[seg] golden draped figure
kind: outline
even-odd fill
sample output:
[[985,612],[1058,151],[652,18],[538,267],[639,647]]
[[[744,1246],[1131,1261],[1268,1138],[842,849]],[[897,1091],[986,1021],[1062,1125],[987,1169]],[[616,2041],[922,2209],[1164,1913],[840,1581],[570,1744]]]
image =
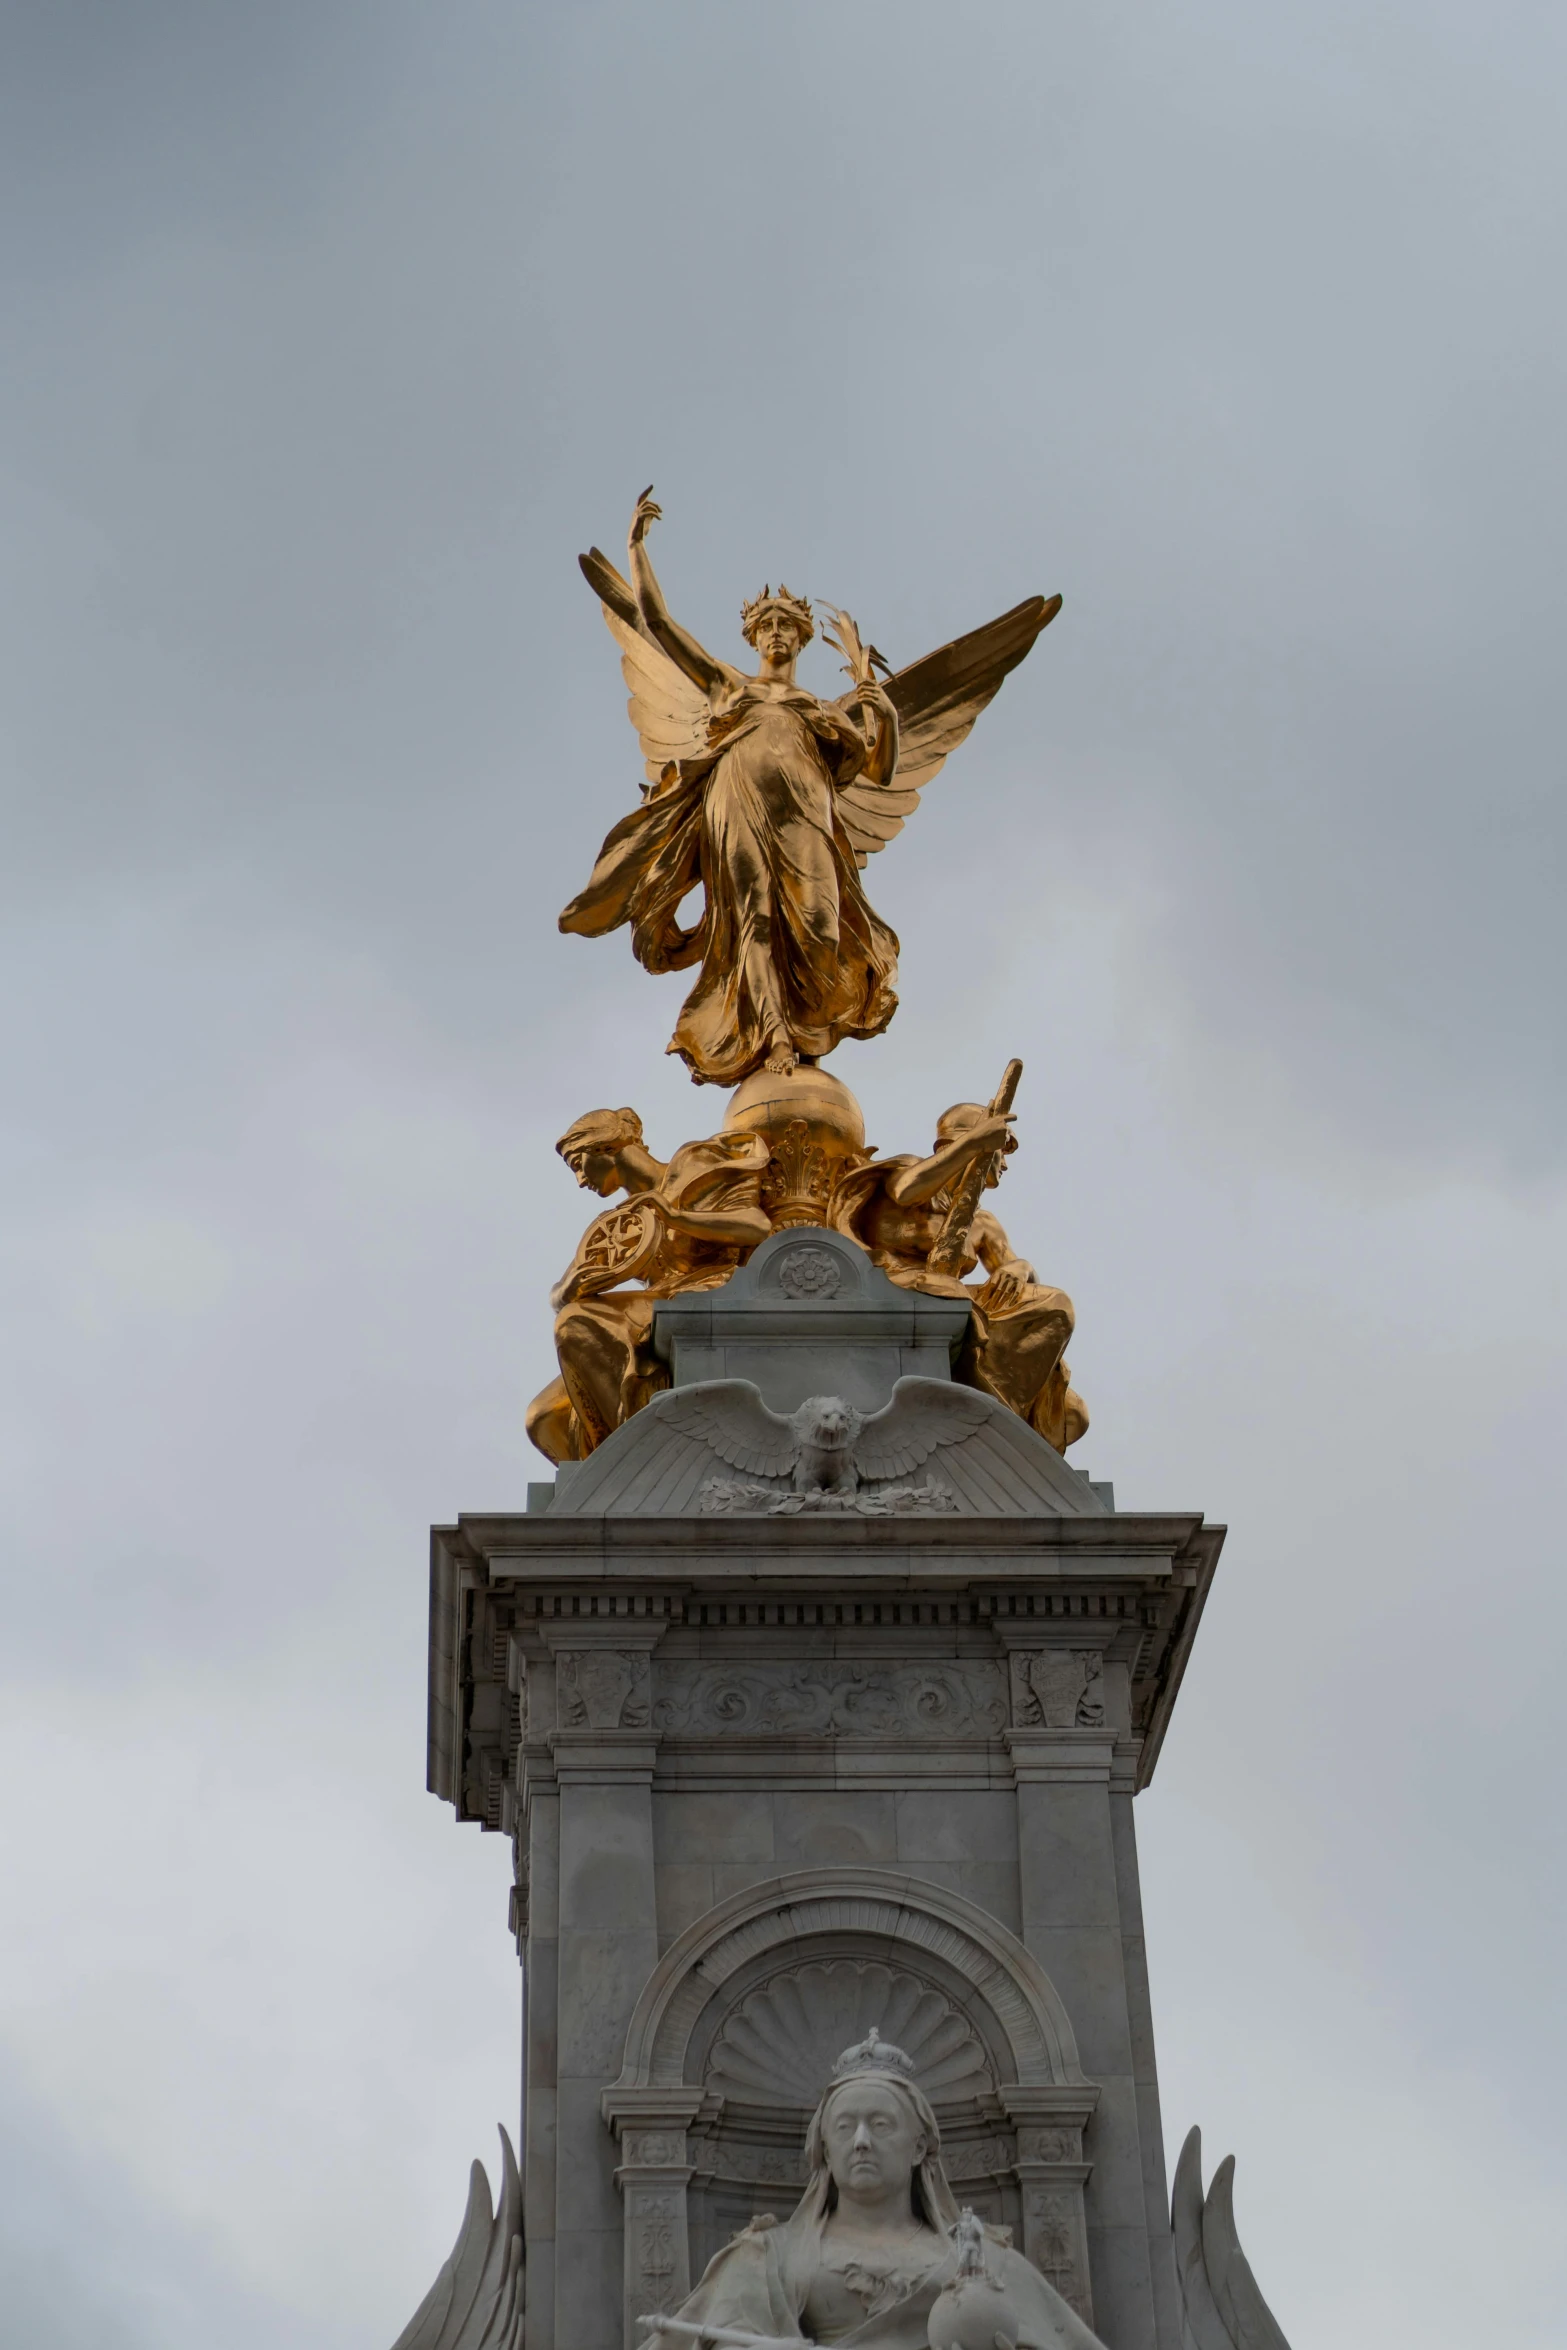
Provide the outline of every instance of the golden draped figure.
[[[977,1103],[959,1103],[941,1115],[931,1156],[900,1155],[844,1172],[836,1186],[829,1219],[835,1228],[862,1244],[877,1265],[899,1286],[962,1300],[971,1308],[969,1329],[952,1376],[994,1396],[1062,1453],[1085,1433],[1090,1421],[1084,1400],[1072,1387],[1064,1351],[1076,1324],[1072,1301],[1064,1291],[1040,1282],[1032,1265],[1017,1256],[999,1219],[982,1207],[963,1226],[957,1264],[947,1272],[932,1263],[947,1224],[955,1191],[967,1170],[981,1168],[983,1190],[996,1187],[1006,1158],[1016,1147],[1009,1116]],[[966,1278],[980,1269],[986,1277],[978,1286]]]
[[[770,588],[742,608],[743,629],[759,660],[753,677],[716,658],[670,616],[644,544],[661,510],[647,493],[638,501],[629,533],[629,584],[595,548],[580,560],[619,645],[648,777],[643,803],[610,830],[587,886],[560,915],[561,929],[595,937],[629,924],[635,956],[653,973],[701,965],[668,1048],[683,1057],[696,1081],[733,1086],[760,1067],[781,1074],[829,1052],[843,1038],[881,1034],[896,1011],[897,938],[870,906],[859,877],[868,857],[898,833],[920,794],[1061,605],[1059,598],[1031,597],[997,620],[894,675],[845,613],[832,612],[828,640],[848,656],[849,693],[827,702],[796,682],[795,661],[816,630],[808,600]],[[681,902],[700,886],[704,908],[693,926],[680,922]]]
[[581,1186],[606,1198],[625,1190],[628,1201],[595,1217],[552,1296],[559,1373],[533,1400],[526,1412],[526,1431],[539,1450],[556,1463],[586,1458],[615,1428],[670,1383],[667,1370],[652,1351],[654,1307],[660,1298],[721,1285],[773,1227],[761,1204],[761,1178],[771,1155],[767,1139],[740,1131],[681,1146],[666,1164],[645,1148],[641,1118],[632,1108],[591,1111],[575,1122],[555,1146]]

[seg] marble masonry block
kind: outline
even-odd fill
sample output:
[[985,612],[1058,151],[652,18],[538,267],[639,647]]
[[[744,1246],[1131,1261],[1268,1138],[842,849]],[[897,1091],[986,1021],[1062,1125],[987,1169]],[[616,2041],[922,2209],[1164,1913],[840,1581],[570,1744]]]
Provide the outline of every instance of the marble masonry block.
[[[430,1777],[464,1817],[513,1839],[525,1986],[523,2172],[529,2350],[637,2350],[639,2311],[676,2305],[702,2257],[757,2211],[787,2212],[799,2187],[803,2128],[834,2057],[872,2025],[907,2048],[935,2102],[961,2197],[1012,2229],[1113,2350],[1181,2350],[1131,1801],[1154,1769],[1222,1540],[1196,1516],[1115,1514],[1055,1455],[1027,1507],[926,1519],[730,1517],[545,1508],[438,1529],[432,1545]],[[725,1291],[683,1301],[667,1338],[676,1375],[766,1376],[774,1409],[855,1375],[874,1409],[917,1351],[944,1353],[949,1335],[831,1234],[780,1234]],[[808,1244],[828,1261],[782,1288],[787,1257]]]
[[773,1797],[775,1854],[779,1869],[799,1869],[818,1865],[887,1867],[898,1860],[895,1797],[889,1792],[784,1793]]
[[1111,1831],[1108,1787],[1069,1783],[1047,1787],[1029,1783],[1017,1792],[1022,1911],[1026,1927],[1122,1927],[1122,1921]]
[[1132,2048],[1124,1962],[1119,1935],[1111,1928],[1038,1929],[1030,1926],[1025,1915],[1022,1939],[1060,1991],[1071,2013],[1077,2042],[1095,2079],[1116,2075],[1132,2079]]
[[670,1365],[676,1386],[717,1378],[753,1381],[772,1410],[788,1413],[812,1395],[837,1394],[867,1413],[885,1406],[899,1377],[914,1375],[945,1380],[968,1325],[968,1309],[960,1303],[899,1288],[877,1269],[858,1244],[828,1229],[776,1233],[721,1290],[686,1294],[661,1304],[655,1311],[655,1347]]
[[770,1869],[775,1857],[772,1795],[736,1790],[725,1794],[705,1793],[655,1794],[653,1801],[654,1846],[659,1868],[682,1863],[759,1863]]
[[1121,2345],[1170,2344],[1173,2350],[1182,2345],[1179,2324],[1172,2305],[1164,2317],[1155,2293],[1153,2271],[1156,2258],[1173,2268],[1173,2257],[1167,2237],[1162,2247],[1155,2246],[1142,2226],[1103,2228],[1090,2224],[1086,2230],[1089,2264],[1094,2283],[1096,2329],[1110,2350],[1121,2350]]
[[[658,1866],[656,1881],[658,1939],[660,1954],[686,1927],[713,1907],[717,1894],[715,1869],[697,1864],[670,1863]],[[741,1869],[740,1878],[743,1884],[760,1871]]]
[[1015,1798],[1011,1791],[920,1789],[903,1790],[894,1797],[898,1859],[912,1864],[935,1861],[963,1864],[1002,1863],[1016,1874],[1018,1829]]

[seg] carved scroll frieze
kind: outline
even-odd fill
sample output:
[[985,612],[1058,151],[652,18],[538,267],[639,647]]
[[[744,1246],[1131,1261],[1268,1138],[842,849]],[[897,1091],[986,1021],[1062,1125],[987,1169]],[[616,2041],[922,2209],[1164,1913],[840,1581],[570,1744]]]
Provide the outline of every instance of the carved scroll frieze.
[[747,1666],[670,1659],[660,1662],[653,1724],[661,1731],[701,1736],[725,1733],[775,1735],[991,1738],[1004,1730],[1007,1713],[1001,1666],[986,1660],[958,1660],[929,1664],[895,1661],[854,1664],[781,1661]]
[[650,1718],[649,1658],[645,1652],[596,1648],[581,1651],[565,1651],[557,1656],[557,1714],[561,1727],[568,1729],[614,1730],[647,1728]]
[[1015,1650],[1009,1659],[1013,1727],[1073,1728],[1103,1726],[1105,1718],[1102,1653],[1098,1650],[1052,1647],[1035,1651]]

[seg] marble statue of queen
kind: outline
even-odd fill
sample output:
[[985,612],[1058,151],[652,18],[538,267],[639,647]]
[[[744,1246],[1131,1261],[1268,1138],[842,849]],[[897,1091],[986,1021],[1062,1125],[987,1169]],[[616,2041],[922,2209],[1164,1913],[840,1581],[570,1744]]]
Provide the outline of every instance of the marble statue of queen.
[[941,2162],[939,2130],[931,2105],[914,2081],[912,2061],[873,2031],[867,2040],[841,2055],[808,2130],[806,2192],[786,2221],[758,2218],[717,2254],[679,2312],[643,2319],[652,2328],[643,2350],[689,2350],[709,2342],[724,2350],[801,2350],[801,2344],[853,2345],[855,2350],[1058,2350],[1103,2350],[1097,2337],[1045,2278],[1002,2237],[957,2207]]

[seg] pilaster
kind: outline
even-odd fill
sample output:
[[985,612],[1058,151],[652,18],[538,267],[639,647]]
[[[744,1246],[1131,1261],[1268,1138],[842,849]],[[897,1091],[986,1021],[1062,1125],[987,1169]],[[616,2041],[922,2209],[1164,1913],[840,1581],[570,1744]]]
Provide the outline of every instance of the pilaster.
[[556,2340],[575,2350],[617,2350],[623,2335],[623,2225],[612,2146],[598,2111],[603,2082],[614,2076],[632,2008],[658,1957],[651,1789],[659,1740],[650,1728],[649,1659],[664,1629],[657,1623],[610,1620],[541,1625],[539,1637],[554,1661],[554,1728],[548,1740],[558,1794],[560,1868],[559,1881],[555,2303]]
[[[1138,2094],[1111,1805],[1118,1744],[1110,1725],[1015,1727],[1006,1737],[1016,1777],[1023,1940],[1056,1984],[1072,2015],[1084,2068],[1101,2086],[1101,2104],[1087,2143],[1093,2169],[1083,2184],[1082,2207],[1100,2331],[1111,2344],[1157,2342]],[[1039,2184],[1034,2189],[1035,2227],[1054,2258],[1063,2258],[1071,2237],[1071,2207],[1060,2189]],[[1016,1692],[1020,1657],[1011,1658]]]
[[606,2090],[600,2108],[620,2144],[621,2162],[614,2175],[624,2204],[623,2293],[623,2350],[641,2350],[645,2331],[637,2323],[643,2315],[671,2313],[688,2296],[692,2285],[686,2189],[693,2172],[688,2161],[686,2132],[703,2102],[701,2093],[677,2087],[638,2091]]

